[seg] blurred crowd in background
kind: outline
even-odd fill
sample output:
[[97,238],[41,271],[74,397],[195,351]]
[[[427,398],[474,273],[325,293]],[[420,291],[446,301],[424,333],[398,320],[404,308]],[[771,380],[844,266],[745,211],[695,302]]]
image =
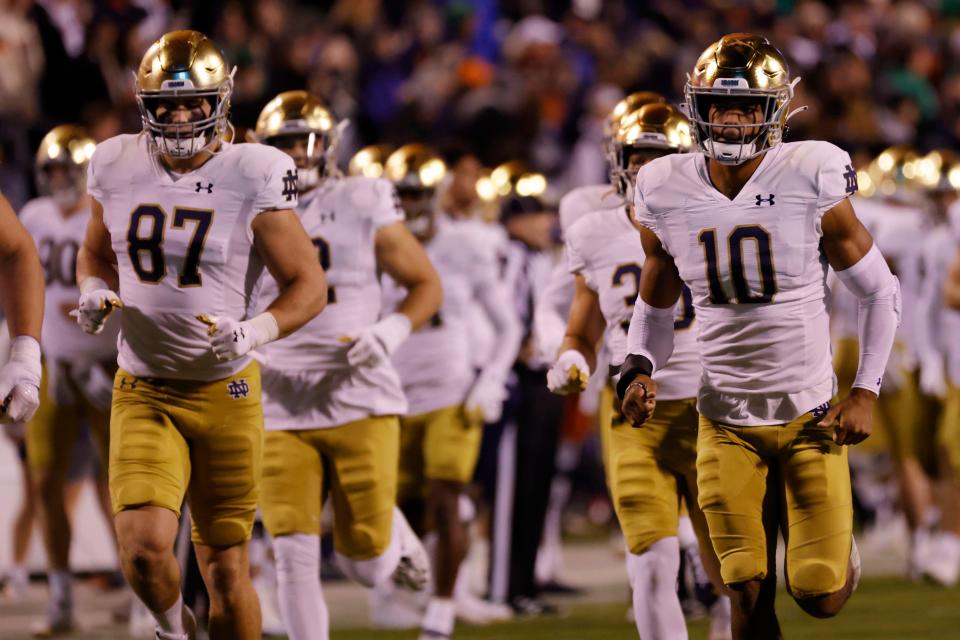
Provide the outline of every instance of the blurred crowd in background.
[[556,198],[574,186],[602,182],[606,174],[600,143],[603,119],[624,92],[653,89],[679,102],[686,73],[704,47],[726,32],[749,31],[765,34],[789,57],[794,75],[801,77],[794,103],[809,109],[792,120],[787,139],[820,138],[845,147],[860,165],[890,144],[911,143],[922,149],[955,145],[960,137],[960,0],[876,0],[831,2],[787,0],[263,0],[0,0],[0,188],[17,207],[32,195],[32,155],[38,141],[52,126],[65,122],[83,123],[97,140],[140,128],[131,72],[149,44],[166,31],[189,26],[210,35],[236,67],[232,122],[240,129],[251,126],[266,100],[283,90],[305,88],[326,100],[338,118],[352,121],[341,154],[344,161],[363,144],[423,141],[441,149],[470,149],[486,167],[517,158],[547,175]]

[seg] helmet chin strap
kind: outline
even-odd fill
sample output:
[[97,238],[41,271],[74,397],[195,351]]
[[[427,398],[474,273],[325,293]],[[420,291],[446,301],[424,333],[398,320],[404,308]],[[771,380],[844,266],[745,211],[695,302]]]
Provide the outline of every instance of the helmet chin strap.
[[709,156],[722,164],[731,165],[739,165],[757,156],[760,152],[757,148],[759,140],[755,140],[749,143],[728,143],[720,142],[710,139],[703,143],[709,152]]

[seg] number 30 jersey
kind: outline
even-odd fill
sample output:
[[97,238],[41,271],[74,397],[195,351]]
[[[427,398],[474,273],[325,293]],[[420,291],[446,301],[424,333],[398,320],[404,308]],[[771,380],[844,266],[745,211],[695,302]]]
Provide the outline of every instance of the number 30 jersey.
[[122,308],[118,365],[136,376],[209,381],[229,377],[249,364],[249,357],[221,363],[210,350],[207,327],[194,317],[201,313],[242,319],[247,317],[252,291],[264,267],[253,244],[252,221],[262,211],[294,208],[297,203],[296,169],[291,158],[279,150],[261,144],[226,144],[198,169],[180,175],[166,170],[148,147],[146,135],[118,135],[99,144],[88,166],[88,192],[103,206],[104,219],[118,263]]
[[666,251],[674,258],[680,276],[691,290],[699,326],[699,346],[704,369],[698,404],[701,413],[712,420],[735,425],[785,424],[831,399],[837,388],[831,361],[826,279],[827,261],[820,247],[822,215],[857,190],[856,175],[848,154],[831,144],[817,140],[780,144],[766,153],[755,173],[732,200],[720,193],[711,183],[703,154],[675,154],[656,159],[639,170],[635,195],[636,219],[657,234]]
[[[583,276],[588,287],[598,294],[601,311],[605,321],[604,345],[611,355],[611,362],[615,365],[621,364],[625,358],[627,349],[627,332],[639,292],[641,269],[645,258],[639,233],[630,222],[624,206],[591,212],[578,220],[566,231],[566,251],[569,270]],[[696,397],[700,380],[700,365],[696,347],[696,324],[689,290],[684,287],[683,295],[678,303],[675,325],[674,351],[666,366],[657,371],[655,378],[658,384],[657,397],[664,400],[676,400]]]
[[76,262],[79,249],[83,242],[90,215],[89,210],[79,211],[65,218],[58,205],[48,196],[29,201],[20,212],[21,221],[35,242],[45,274],[45,302],[41,342],[43,353],[48,360],[79,362],[86,365],[91,362],[111,359],[116,356],[119,321],[111,318],[98,336],[85,335],[74,318],[68,315],[69,311],[75,309],[80,295],[76,280]]
[[[266,360],[262,372],[265,426],[269,430],[309,429],[334,427],[372,416],[403,414],[407,406],[397,372],[390,362],[374,366],[349,367],[346,354],[352,344],[343,337],[356,334],[358,329],[374,324],[380,316],[381,296],[375,246],[376,234],[382,227],[404,221],[393,186],[386,180],[363,177],[326,178],[317,187],[302,195],[297,211],[304,227],[316,247],[328,283],[328,304],[324,311],[291,335],[260,348]],[[257,309],[264,309],[279,293],[276,281],[266,272],[257,291]]]

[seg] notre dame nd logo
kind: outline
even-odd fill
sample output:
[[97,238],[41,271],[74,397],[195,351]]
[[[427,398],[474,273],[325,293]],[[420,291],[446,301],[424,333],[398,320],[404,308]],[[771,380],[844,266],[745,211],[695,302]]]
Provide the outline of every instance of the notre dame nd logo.
[[227,392],[232,398],[237,400],[248,396],[249,392],[249,386],[246,380],[242,378],[240,379],[234,380],[227,383]]
[[298,180],[297,172],[293,170],[288,170],[282,178],[283,186],[281,195],[285,196],[286,201],[292,201],[297,196],[298,190],[297,180]]

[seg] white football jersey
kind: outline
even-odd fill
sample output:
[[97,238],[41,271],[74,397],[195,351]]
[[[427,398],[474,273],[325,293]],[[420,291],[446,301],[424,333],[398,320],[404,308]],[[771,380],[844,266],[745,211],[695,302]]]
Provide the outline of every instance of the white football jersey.
[[[415,415],[463,403],[475,377],[469,334],[469,315],[474,312],[475,291],[497,281],[498,270],[494,255],[480,238],[466,225],[443,224],[438,226],[436,235],[423,246],[442,281],[443,301],[440,309],[433,319],[412,334],[393,354],[393,361],[399,373],[409,405],[408,414]],[[385,277],[384,294],[387,308],[394,309],[405,295],[405,291]]]
[[211,351],[206,326],[195,318],[198,313],[246,319],[254,287],[264,267],[254,247],[251,222],[262,211],[294,208],[297,203],[296,169],[291,158],[275,148],[258,144],[226,144],[200,168],[183,174],[170,173],[153,154],[144,135],[120,135],[99,143],[88,168],[88,192],[103,205],[105,221],[117,259],[120,281],[119,294],[124,303],[121,316],[118,365],[137,376],[180,379],[213,380],[227,377],[248,366],[249,356],[223,363]]
[[[627,333],[639,292],[641,269],[645,258],[639,233],[630,222],[625,206],[589,213],[567,230],[566,249],[570,272],[582,274],[588,287],[598,294],[601,311],[605,321],[604,346],[609,352],[612,366],[620,366],[627,355]],[[667,364],[656,372],[654,377],[658,384],[657,397],[666,400],[689,399],[697,396],[701,372],[696,343],[696,324],[690,291],[685,287],[678,303],[675,324],[674,350]]]
[[566,193],[560,200],[558,211],[561,229],[565,232],[582,217],[592,212],[605,209],[614,209],[620,207],[623,203],[623,199],[610,184],[597,184],[577,187]]
[[926,332],[927,347],[944,356],[949,378],[954,384],[960,384],[960,342],[957,338],[960,334],[960,312],[946,307],[943,298],[943,289],[950,266],[957,253],[958,247],[950,229],[944,224],[927,233],[923,244],[922,267],[924,278],[919,309],[918,323],[923,323],[923,328]]
[[20,219],[36,244],[45,275],[45,298],[41,345],[45,357],[52,360],[79,361],[86,365],[92,360],[109,360],[116,357],[119,320],[112,318],[108,320],[102,332],[96,336],[90,336],[82,331],[74,318],[68,315],[70,311],[76,309],[80,295],[76,279],[76,264],[79,248],[83,243],[90,214],[89,208],[65,217],[56,203],[48,196],[26,202],[20,213]]
[[[503,227],[498,224],[490,224],[474,218],[454,218],[447,216],[440,216],[437,221],[439,225],[449,225],[455,228],[462,229],[461,233],[472,235],[476,238],[470,242],[489,254],[485,260],[493,260],[497,267],[497,278],[502,276],[500,266],[505,259],[505,254],[509,240]],[[487,364],[495,350],[496,330],[480,303],[475,300],[471,300],[467,318],[467,330],[471,347],[470,354],[473,369],[480,370]]]
[[[304,227],[317,249],[328,285],[328,304],[324,311],[291,335],[268,344],[259,349],[265,360],[262,371],[265,426],[269,430],[305,429],[334,427],[374,415],[397,415],[405,412],[406,406],[398,375],[390,363],[375,367],[350,367],[345,356],[351,344],[342,338],[356,333],[357,329],[374,324],[380,316],[381,290],[378,278],[375,245],[376,232],[387,225],[403,221],[393,186],[385,180],[362,177],[346,177],[339,179],[325,179],[314,189],[302,195],[297,210]],[[264,310],[279,294],[279,288],[270,274],[265,272],[257,289],[257,309]]]
[[829,401],[837,389],[831,358],[826,278],[827,261],[820,247],[822,214],[856,191],[856,173],[847,153],[824,141],[783,142],[766,153],[755,173],[732,200],[720,193],[710,182],[705,156],[698,153],[669,155],[649,162],[638,172],[635,202],[637,220],[657,234],[666,251],[673,257],[682,279],[691,290],[699,326],[699,348],[704,369],[698,402],[700,414],[720,422],[738,425],[785,424]]

